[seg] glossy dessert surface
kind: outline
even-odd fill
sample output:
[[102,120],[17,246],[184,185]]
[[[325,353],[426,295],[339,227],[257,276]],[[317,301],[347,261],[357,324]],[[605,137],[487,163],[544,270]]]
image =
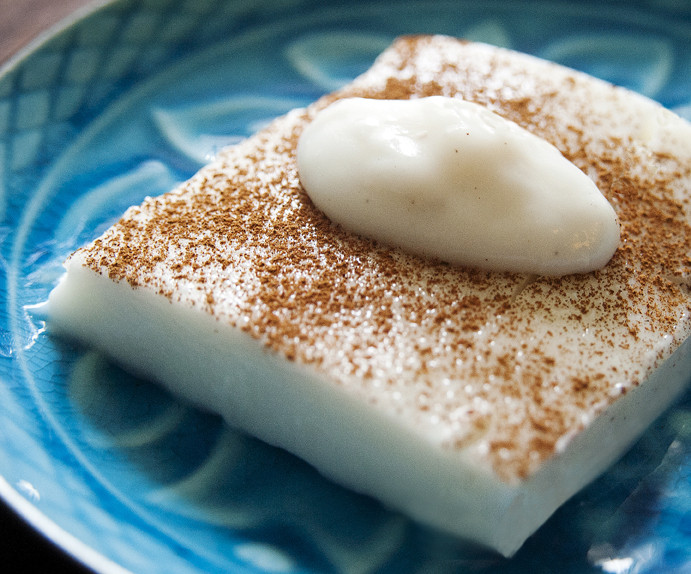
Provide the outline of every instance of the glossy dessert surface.
[[437,259],[450,264],[491,271],[557,276],[594,271],[603,268],[619,246],[619,226],[614,210],[591,179],[566,158],[552,144],[483,106],[457,97],[441,95],[401,100],[361,98],[345,98],[328,106],[312,119],[300,136],[296,155],[300,181],[311,201],[333,221],[349,231],[420,256]]

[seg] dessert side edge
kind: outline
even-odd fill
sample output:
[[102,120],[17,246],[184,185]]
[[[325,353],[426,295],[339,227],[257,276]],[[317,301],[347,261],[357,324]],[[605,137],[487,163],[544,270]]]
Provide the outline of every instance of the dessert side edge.
[[[525,485],[526,492],[554,488],[545,509],[503,519],[526,523],[525,537],[567,497],[606,467],[645,428],[639,424],[615,426],[621,434],[603,457],[581,472],[572,469],[589,458],[569,449],[586,430],[586,451],[597,448],[596,433],[608,433],[602,422],[611,404],[635,419],[637,401],[626,397],[654,378],[655,408],[644,415],[646,424],[673,399],[688,378],[688,357],[678,364],[669,386],[655,374],[691,332],[689,292],[689,236],[691,189],[691,126],[647,99],[550,63],[497,48],[440,37],[400,38],[361,78],[305,110],[297,110],[241,144],[227,150],[178,190],[135,207],[72,262],[115,282],[152,293],[207,317],[211,331],[219,324],[240,331],[286,359],[307,366],[325,386],[356,398],[372,416],[412,430],[431,450],[494,473],[500,483]],[[592,272],[552,277],[455,266],[436,259],[425,259],[382,242],[346,231],[314,206],[300,181],[295,150],[304,127],[334,100],[354,97],[389,100],[429,97],[461,98],[479,104],[557,147],[563,156],[593,180],[616,214],[620,236],[617,250],[607,264]],[[55,328],[82,339],[80,322],[60,312],[71,307],[65,288],[49,304]],[[506,233],[507,224],[492,216],[484,224],[496,237]],[[567,481],[567,493],[549,483],[551,469]],[[437,213],[424,210],[422,228],[434,226]],[[503,548],[489,533],[482,542]],[[450,516],[439,526],[450,529]],[[425,479],[415,474],[410,484]]]

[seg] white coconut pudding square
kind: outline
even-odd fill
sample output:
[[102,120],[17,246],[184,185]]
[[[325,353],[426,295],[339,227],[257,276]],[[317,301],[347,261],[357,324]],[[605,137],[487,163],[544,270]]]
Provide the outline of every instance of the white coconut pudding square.
[[[178,395],[224,416],[228,423],[299,455],[336,482],[373,496],[423,522],[510,555],[568,498],[608,467],[683,390],[691,372],[689,275],[690,271],[691,125],[647,99],[577,72],[515,52],[437,35],[399,38],[366,73],[341,90],[277,120],[261,132],[219,154],[217,159],[175,190],[129,209],[118,223],[67,259],[66,273],[47,303],[51,330],[98,348],[132,371],[163,384]],[[480,261],[450,263],[428,252],[419,253],[347,228],[313,204],[301,181],[296,153],[302,132],[332,103],[351,98],[402,100],[443,96],[479,105],[551,145],[597,187],[614,215],[616,238],[605,258],[591,269],[483,268]]]

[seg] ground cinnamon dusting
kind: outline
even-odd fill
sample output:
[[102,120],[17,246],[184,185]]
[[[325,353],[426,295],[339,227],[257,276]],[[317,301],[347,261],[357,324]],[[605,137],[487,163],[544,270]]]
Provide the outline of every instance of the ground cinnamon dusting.
[[[308,109],[293,112],[253,138],[229,150],[177,190],[129,210],[118,224],[86,249],[88,266],[112,279],[154,290],[173,301],[196,307],[248,333],[290,359],[305,363],[404,423],[417,425],[444,449],[474,448],[504,480],[530,476],[557,448],[560,441],[576,432],[620,395],[643,380],[665,354],[690,333],[689,161],[678,161],[670,152],[650,150],[626,131],[626,116],[615,130],[602,108],[592,109],[591,82],[580,75],[540,73],[502,52],[432,36],[400,39],[365,76],[335,95],[327,96]],[[617,211],[622,227],[622,244],[607,268],[587,275],[526,280],[524,276],[455,268],[440,262],[423,260],[342,231],[312,206],[300,185],[293,154],[302,128],[317,111],[339,97],[406,98],[454,94],[486,106],[555,144],[567,157],[592,177]],[[598,98],[609,98],[615,107],[621,93],[598,87]]]

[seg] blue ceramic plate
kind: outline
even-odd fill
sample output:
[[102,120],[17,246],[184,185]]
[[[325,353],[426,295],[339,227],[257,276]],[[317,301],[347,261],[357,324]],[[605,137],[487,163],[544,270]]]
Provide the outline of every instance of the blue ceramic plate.
[[245,137],[276,115],[310,102],[362,72],[397,34],[443,33],[506,46],[557,61],[632,88],[691,118],[691,8],[687,0],[651,0],[647,2],[563,2],[458,1],[402,2],[298,0],[237,1],[222,0],[120,0],[98,6],[4,69],[0,82],[0,495],[37,529],[98,572],[279,572],[407,573],[418,572],[608,573],[689,572],[691,568],[691,394],[664,416],[620,463],[558,511],[511,561],[421,527],[367,499],[333,485],[295,457],[226,428],[219,419],[185,406],[145,381],[133,379],[89,350],[71,348],[48,337],[31,307],[45,300],[60,274],[63,257],[104,229],[129,205],[166,190],[198,169],[219,147]]

